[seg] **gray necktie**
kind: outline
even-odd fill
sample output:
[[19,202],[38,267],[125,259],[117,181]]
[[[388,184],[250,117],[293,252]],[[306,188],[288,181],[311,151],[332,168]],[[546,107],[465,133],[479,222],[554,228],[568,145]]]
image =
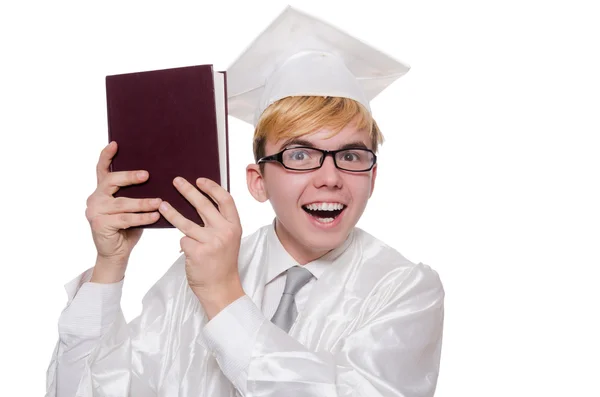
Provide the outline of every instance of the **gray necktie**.
[[288,332],[297,317],[297,310],[295,302],[295,295],[301,288],[309,282],[313,274],[302,266],[295,266],[287,270],[287,275],[285,287],[282,297],[276,311],[271,320],[276,325],[286,332]]

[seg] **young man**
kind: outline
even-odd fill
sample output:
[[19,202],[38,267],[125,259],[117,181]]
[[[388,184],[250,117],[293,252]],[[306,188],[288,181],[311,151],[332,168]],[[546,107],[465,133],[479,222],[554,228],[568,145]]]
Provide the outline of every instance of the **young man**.
[[[320,21],[288,8],[229,69],[230,114],[256,124],[254,152],[258,163],[247,166],[247,185],[255,200],[270,201],[277,216],[273,223],[242,239],[239,216],[232,197],[216,183],[202,178],[192,182],[177,178],[173,184],[198,211],[206,225],[202,227],[186,219],[165,201],[115,199],[112,195],[121,186],[143,182],[149,175],[135,172],[109,173],[107,168],[118,147],[113,142],[103,150],[98,165],[98,188],[89,198],[87,212],[98,253],[96,265],[68,284],[69,303],[59,321],[60,339],[48,372],[47,396],[370,396],[433,396],[437,380],[441,348],[444,292],[437,274],[427,266],[410,262],[389,246],[355,227],[374,189],[377,172],[376,151],[382,136],[369,111],[369,99],[409,69]],[[156,222],[159,212],[186,235],[181,239],[182,256],[145,296],[142,314],[127,325],[118,306],[127,261],[142,232],[128,227]],[[385,64],[384,70],[364,68],[363,61]],[[219,206],[215,208],[197,189],[209,194]],[[363,71],[374,79],[357,82]]]

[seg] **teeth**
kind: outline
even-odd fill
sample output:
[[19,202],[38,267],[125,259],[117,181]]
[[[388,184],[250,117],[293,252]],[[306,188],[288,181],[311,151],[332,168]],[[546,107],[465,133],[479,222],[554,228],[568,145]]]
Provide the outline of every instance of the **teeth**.
[[[344,207],[344,205],[340,203],[315,203],[304,206],[309,210],[314,211],[327,211],[342,210]],[[325,219],[329,219],[331,218],[327,218]]]
[[334,218],[316,218],[318,222],[323,223],[329,223],[334,221]]

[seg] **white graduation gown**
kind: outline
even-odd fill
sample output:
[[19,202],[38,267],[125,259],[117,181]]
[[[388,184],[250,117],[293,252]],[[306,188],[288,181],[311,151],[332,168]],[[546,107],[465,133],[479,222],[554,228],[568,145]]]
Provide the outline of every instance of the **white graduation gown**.
[[[249,364],[242,375],[247,376],[246,396],[276,397],[281,396],[309,396],[420,397],[433,396],[438,378],[442,338],[444,291],[437,273],[426,265],[411,263],[396,251],[359,228],[355,228],[343,246],[317,260],[331,262],[314,286],[306,303],[288,334],[266,319],[258,329]],[[86,360],[85,369],[77,393],[78,397],[138,396],[177,397],[213,397],[238,396],[239,392],[221,370],[217,356],[209,347],[202,332],[207,319],[199,302],[187,285],[183,255],[145,295],[141,315],[127,324],[121,312]],[[268,233],[275,233],[271,224],[242,239],[239,260],[239,270],[245,294],[260,308],[262,303],[267,267]],[[47,397],[55,397],[58,343],[47,372]]]

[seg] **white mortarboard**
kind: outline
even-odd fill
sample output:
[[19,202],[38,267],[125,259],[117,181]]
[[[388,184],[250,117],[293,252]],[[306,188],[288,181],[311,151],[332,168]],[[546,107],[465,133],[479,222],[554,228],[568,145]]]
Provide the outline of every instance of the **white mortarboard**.
[[277,100],[290,96],[330,96],[351,98],[362,104],[370,111],[369,102],[398,78],[407,73],[410,68],[407,64],[398,61],[325,22],[288,6],[250,45],[234,62],[227,71],[228,108],[230,115],[249,123],[255,125],[266,108]]

